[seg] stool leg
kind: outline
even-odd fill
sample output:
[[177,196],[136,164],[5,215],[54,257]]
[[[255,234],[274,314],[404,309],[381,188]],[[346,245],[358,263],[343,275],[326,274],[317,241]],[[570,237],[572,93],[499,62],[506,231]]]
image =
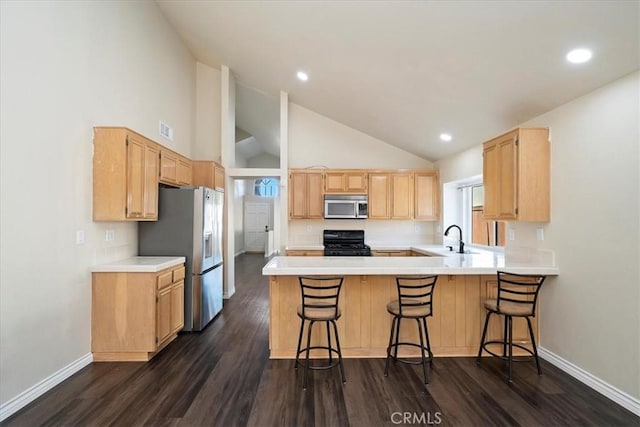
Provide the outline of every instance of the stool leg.
[[422,325],[420,321],[420,319],[416,319],[418,326],[418,330],[420,339],[421,355],[422,365],[424,377],[424,382],[425,386],[429,383],[428,379],[428,375],[426,367],[425,355],[425,351],[423,335],[424,335]]
[[509,343],[508,348],[509,352],[508,359],[508,368],[509,372],[508,377],[508,382],[512,384],[512,371],[513,355],[513,351],[512,328],[512,317],[510,316],[506,316],[508,319],[508,339]]
[[331,343],[330,330],[329,323],[327,320],[326,324],[327,336],[327,341],[329,360],[329,364],[332,364],[332,358]]
[[508,322],[507,317],[509,317],[505,315],[504,321],[504,325],[503,344],[503,357],[507,357],[507,348],[508,342],[507,344],[508,328]]
[[389,360],[391,356],[391,348],[393,341],[394,330],[397,319],[398,318],[394,316],[393,318],[391,327],[390,332],[389,343],[387,349],[387,355],[385,364],[384,377],[388,376],[388,372]]
[[314,323],[314,321],[310,321],[308,329],[307,340],[307,345],[304,376],[303,387],[306,391],[307,385],[308,375],[309,365],[310,345],[312,328]]
[[297,369],[298,367],[299,360],[299,356],[302,338],[303,334],[304,324],[305,323],[304,319],[301,319],[301,323],[297,347],[296,356],[294,367],[294,369]]
[[339,338],[336,322],[333,320],[331,320],[334,330],[336,341],[337,350],[338,354],[340,371],[343,384],[346,384],[346,380],[344,370],[343,363]]
[[538,355],[537,348],[532,327],[531,322],[529,317],[526,317],[530,334],[533,350],[536,362],[538,373],[538,375],[542,375],[542,372]]
[[427,321],[426,317],[422,318],[426,341],[429,358],[430,366],[433,366],[433,354],[431,350],[429,336],[427,325]]
[[399,337],[400,327],[401,317],[397,316],[396,329],[395,339],[394,358],[394,364],[397,360],[398,356],[398,349]]
[[486,317],[481,338],[479,349],[477,357],[476,362],[478,365],[480,363],[481,357],[482,352],[486,336],[486,334],[490,317],[491,313],[493,312],[488,311]]

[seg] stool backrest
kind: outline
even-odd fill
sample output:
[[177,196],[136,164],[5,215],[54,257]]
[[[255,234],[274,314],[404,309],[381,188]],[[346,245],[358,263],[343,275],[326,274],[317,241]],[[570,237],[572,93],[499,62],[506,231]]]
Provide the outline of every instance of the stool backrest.
[[542,275],[529,275],[509,273],[502,271],[497,271],[498,285],[497,306],[499,311],[501,303],[507,302],[524,306],[528,306],[532,315],[535,313],[535,309],[540,288],[545,280],[546,276]]
[[434,289],[438,276],[402,277],[396,277],[400,315],[402,315],[403,308],[416,307],[429,307],[432,311],[432,302]]
[[305,318],[305,309],[330,309],[334,311],[334,317],[338,318],[338,301],[341,288],[343,281],[343,277],[317,277],[299,276],[299,282],[301,287],[302,301],[302,314]]

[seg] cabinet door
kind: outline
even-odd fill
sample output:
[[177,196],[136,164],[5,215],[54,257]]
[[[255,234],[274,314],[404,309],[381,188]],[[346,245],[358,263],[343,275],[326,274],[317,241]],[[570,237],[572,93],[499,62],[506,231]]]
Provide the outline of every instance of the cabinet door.
[[306,217],[312,219],[322,219],[324,210],[323,189],[323,173],[306,173],[306,183],[307,213]]
[[517,216],[516,212],[517,204],[517,155],[516,136],[511,134],[497,143],[499,169],[499,217],[502,219],[515,219]]
[[325,172],[325,193],[339,193],[344,192],[346,187],[345,178],[345,174],[342,172]]
[[177,178],[178,168],[178,160],[176,155],[170,151],[162,150],[161,154],[160,163],[160,181],[171,184],[177,184],[178,180]]
[[171,302],[172,298],[171,291],[172,286],[166,286],[166,287],[158,291],[157,296],[156,308],[157,312],[157,323],[156,328],[158,345],[160,345],[172,334],[171,313]]
[[158,189],[159,149],[154,145],[147,144],[145,148],[145,174],[144,197],[144,210],[143,217],[146,219],[157,219],[158,215]]
[[415,200],[414,213],[414,218],[420,220],[437,220],[439,217],[439,181],[437,172],[417,172],[414,176],[414,196]]
[[180,280],[172,285],[171,290],[171,332],[176,333],[180,331],[184,326],[184,281]]
[[302,172],[292,172],[289,177],[290,197],[289,203],[290,207],[289,218],[300,219],[306,218],[306,204],[307,206],[306,197],[306,173]]
[[177,183],[180,185],[191,185],[192,181],[192,166],[191,162],[187,159],[182,158],[178,159],[177,166]]
[[391,219],[411,219],[413,214],[413,191],[412,174],[391,174],[391,192],[392,196],[391,209]]
[[499,209],[498,203],[499,193],[499,177],[498,152],[496,144],[485,144],[483,151],[483,174],[484,196],[484,215],[485,219],[498,219]]
[[369,173],[369,180],[368,205],[368,219],[387,219],[390,217],[389,204],[390,184],[389,175],[385,173]]
[[127,136],[127,205],[126,214],[127,218],[139,218],[143,217],[145,205],[144,198],[146,178],[145,173],[145,158],[146,144],[141,140],[132,136]]
[[364,172],[349,172],[345,174],[345,191],[351,193],[367,193],[367,174]]

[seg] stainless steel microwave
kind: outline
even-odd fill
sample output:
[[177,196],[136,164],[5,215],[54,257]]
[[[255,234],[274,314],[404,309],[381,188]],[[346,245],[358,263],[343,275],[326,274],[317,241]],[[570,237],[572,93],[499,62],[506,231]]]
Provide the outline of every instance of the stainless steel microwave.
[[324,218],[329,219],[366,219],[368,216],[368,195],[334,195],[328,194],[324,196]]

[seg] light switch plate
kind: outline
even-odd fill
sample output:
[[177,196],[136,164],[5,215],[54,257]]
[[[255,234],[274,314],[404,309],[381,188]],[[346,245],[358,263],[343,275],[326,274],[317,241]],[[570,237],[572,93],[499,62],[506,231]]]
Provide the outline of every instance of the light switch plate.
[[80,245],[85,243],[85,234],[84,230],[77,230],[76,233],[76,244]]
[[106,230],[105,233],[105,241],[114,241],[115,239],[115,231],[113,230]]
[[543,241],[544,239],[544,229],[542,228],[537,228],[536,231],[536,237],[538,241]]
[[508,232],[508,237],[509,241],[514,241],[515,239],[515,230],[511,229],[509,229]]

